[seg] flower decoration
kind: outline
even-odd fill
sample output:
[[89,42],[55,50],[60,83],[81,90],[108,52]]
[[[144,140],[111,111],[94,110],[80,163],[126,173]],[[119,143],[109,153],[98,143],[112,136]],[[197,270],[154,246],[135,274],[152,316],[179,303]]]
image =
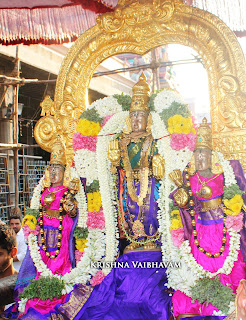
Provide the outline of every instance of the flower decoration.
[[187,134],[191,133],[195,134],[196,132],[194,128],[193,127],[193,123],[191,117],[186,118],[179,114],[176,114],[168,119],[168,130],[171,134],[176,133],[180,133]]
[[235,216],[239,214],[241,211],[243,204],[243,200],[241,195],[237,194],[230,200],[226,199],[225,198],[224,203],[227,208],[226,210],[226,214],[231,216]]
[[180,248],[181,245],[184,240],[184,231],[183,227],[175,229],[174,228],[170,231],[171,233],[172,240],[174,245],[175,246],[179,248]]
[[104,215],[102,210],[98,212],[88,212],[87,225],[89,229],[93,228],[97,228],[102,229],[105,227],[105,220]]
[[240,213],[236,216],[227,215],[225,225],[227,229],[231,228],[236,231],[239,232],[243,227],[243,218],[244,214],[242,213]]
[[[182,108],[182,106],[186,105],[184,100],[180,94],[174,90],[170,89],[166,89],[161,91],[154,94],[153,93],[154,99],[154,108],[157,113],[161,114],[164,110],[168,111],[172,111],[169,109],[175,109],[173,114],[169,115],[170,116],[179,113],[176,109],[179,109],[180,112]],[[150,99],[150,105],[152,101],[152,100],[151,96]],[[186,115],[188,111],[184,111]]]
[[100,192],[99,191],[95,191],[97,192],[87,193],[88,207],[88,211],[95,212],[99,212],[102,205]]
[[174,229],[178,229],[182,227],[183,225],[181,219],[180,214],[178,209],[175,209],[171,211],[171,225],[170,230]]
[[173,133],[171,136],[171,145],[172,149],[177,150],[177,151],[182,149],[185,147],[186,147],[191,151],[193,151],[195,147],[196,139],[196,135],[195,135],[192,133],[187,134],[177,133]]
[[80,119],[77,126],[76,131],[80,133],[84,136],[95,136],[100,132],[101,128],[101,127],[99,123],[100,122],[96,122],[90,121],[86,119]]
[[75,250],[75,258],[77,263],[80,261],[84,254],[84,250],[83,252],[78,251],[80,250]]
[[87,239],[76,239],[76,243],[75,245],[77,249],[81,252],[84,252],[84,249],[87,247],[86,242],[87,244]]
[[91,285],[94,286],[95,286],[101,283],[105,277],[105,273],[104,275],[103,271],[99,270],[101,271],[99,271],[94,275],[96,276],[93,276],[90,282]]
[[38,234],[40,231],[40,226],[38,225],[34,228],[36,229],[31,229],[26,223],[23,227],[23,231],[25,240],[27,241],[28,239],[28,237],[31,233],[35,235],[39,235]]
[[97,137],[95,136],[82,136],[79,132],[75,132],[73,136],[73,147],[75,152],[78,150],[83,149],[87,149],[87,150],[95,152],[96,150]]
[[22,227],[26,226],[25,225],[29,227],[29,228],[33,230],[35,229],[37,224],[37,220],[35,216],[28,214],[27,213],[23,219],[22,223]]

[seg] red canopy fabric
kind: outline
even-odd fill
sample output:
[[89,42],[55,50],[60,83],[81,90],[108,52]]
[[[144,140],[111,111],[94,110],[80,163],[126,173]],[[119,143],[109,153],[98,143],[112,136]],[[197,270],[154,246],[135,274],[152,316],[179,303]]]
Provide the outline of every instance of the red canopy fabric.
[[40,43],[45,44],[59,44],[76,40],[81,34],[96,23],[96,16],[101,13],[113,10],[114,6],[117,4],[117,0],[0,0],[0,43],[6,45],[21,44],[36,44]]
[[[96,15],[104,12],[111,11],[116,7],[118,0],[0,0],[0,43],[5,45],[14,44],[36,44],[40,43],[45,44],[58,44],[73,41],[89,28],[96,24]],[[208,11],[216,15],[220,18],[235,32],[237,36],[246,36],[246,0],[239,0],[235,1],[231,0],[183,0],[189,5],[194,6]]]

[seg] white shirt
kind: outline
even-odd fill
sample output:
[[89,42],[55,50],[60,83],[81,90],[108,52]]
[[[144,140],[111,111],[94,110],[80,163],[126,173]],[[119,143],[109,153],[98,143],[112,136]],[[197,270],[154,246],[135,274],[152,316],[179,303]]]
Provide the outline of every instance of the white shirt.
[[16,234],[17,244],[17,257],[19,261],[13,262],[13,265],[16,270],[19,271],[21,264],[25,256],[27,250],[27,246],[25,242],[24,233],[22,229],[22,227],[19,232]]

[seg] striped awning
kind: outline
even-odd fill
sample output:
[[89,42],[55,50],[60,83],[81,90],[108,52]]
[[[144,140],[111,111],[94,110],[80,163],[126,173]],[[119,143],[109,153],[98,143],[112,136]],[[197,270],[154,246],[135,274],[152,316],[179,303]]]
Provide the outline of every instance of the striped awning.
[[0,0],[0,43],[6,45],[21,44],[36,44],[40,43],[45,44],[58,44],[73,41],[79,37],[85,31],[96,23],[96,17],[98,14],[113,10],[117,3],[117,0]]
[[[58,44],[73,41],[89,28],[96,24],[96,16],[101,13],[113,10],[117,4],[119,0],[0,0],[0,43],[5,45],[22,43],[27,44]],[[183,0],[189,5],[203,9],[216,15],[222,20],[235,32],[237,36],[246,36],[246,0]]]

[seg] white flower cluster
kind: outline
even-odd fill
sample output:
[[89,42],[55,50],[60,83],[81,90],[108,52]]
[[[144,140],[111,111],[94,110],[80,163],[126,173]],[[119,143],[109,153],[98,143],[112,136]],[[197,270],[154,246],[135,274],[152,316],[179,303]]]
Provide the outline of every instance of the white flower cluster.
[[41,192],[43,188],[43,182],[45,177],[43,176],[40,180],[36,187],[35,188],[33,192],[33,195],[31,201],[30,208],[33,209],[39,209],[40,203]]
[[223,153],[218,152],[219,160],[223,168],[224,175],[225,179],[225,186],[227,187],[233,184],[235,184],[237,183],[235,177],[233,169],[228,160],[226,160],[222,154]]
[[[105,261],[114,261],[117,255],[117,249],[118,243],[117,239],[119,238],[117,223],[117,216],[115,192],[115,185],[114,181],[113,176],[110,171],[111,164],[108,158],[108,150],[109,142],[115,138],[115,135],[109,135],[115,133],[120,133],[125,125],[125,120],[129,113],[122,111],[112,117],[106,124],[102,129],[98,138],[96,155],[97,159],[98,172],[100,191],[102,202],[103,210],[105,218],[106,240],[106,250]],[[102,271],[106,274],[110,273],[110,269],[106,269]]]
[[154,103],[155,111],[159,113],[160,113],[165,109],[169,108],[173,102],[176,102],[181,104],[185,104],[185,102],[181,95],[175,91],[168,89],[166,89],[157,94],[157,95],[155,98]]
[[[84,190],[84,188],[81,182],[81,180],[79,185],[79,189],[78,193],[75,196],[75,200],[77,201],[78,207],[78,212],[79,216],[78,219],[77,226],[82,228],[86,228],[88,226],[86,225],[88,214],[88,209],[86,197]],[[71,179],[76,178],[78,178],[80,181],[79,175],[76,169],[71,167],[70,172]]]
[[163,261],[170,259],[170,255],[172,244],[171,238],[169,230],[170,226],[169,211],[169,195],[171,191],[171,185],[172,183],[168,176],[172,170],[172,150],[170,146],[170,138],[167,130],[165,127],[163,122],[160,117],[156,112],[151,112],[152,120],[152,134],[154,139],[158,139],[157,144],[158,152],[165,160],[165,176],[160,182],[158,205],[159,208],[157,216],[159,224],[159,232],[161,233],[162,251]]
[[92,103],[89,107],[89,109],[95,108],[99,115],[99,116],[103,118],[109,115],[115,114],[122,111],[122,107],[121,106],[118,102],[117,99],[111,96],[110,97],[106,97],[102,99],[99,99]]
[[78,150],[77,150],[74,156],[74,158],[75,166],[80,177],[82,177],[86,178],[87,184],[90,185],[93,181],[98,179],[98,175],[96,161],[96,156],[95,152],[85,149],[80,149]]

